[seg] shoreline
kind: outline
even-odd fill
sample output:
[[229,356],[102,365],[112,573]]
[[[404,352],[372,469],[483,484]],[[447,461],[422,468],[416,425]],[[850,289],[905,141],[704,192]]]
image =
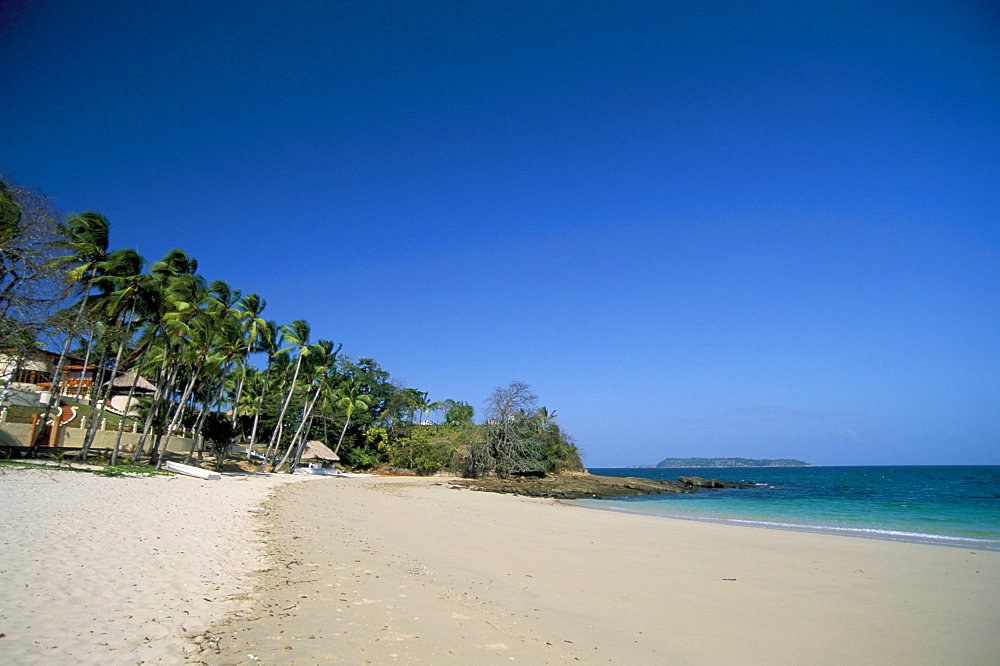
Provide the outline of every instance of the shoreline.
[[674,514],[651,511],[645,511],[618,506],[597,506],[596,502],[605,500],[557,500],[570,506],[596,510],[648,516],[661,519],[700,522],[730,526],[826,535],[933,546],[1000,552],[1000,541],[970,538],[948,535],[873,528],[861,528],[803,524],[761,520],[739,517],[712,517],[689,514]]
[[747,663],[809,662],[814,663],[991,663],[1000,652],[998,593],[1000,589],[1000,552],[774,529],[733,530],[730,525],[611,511],[583,511],[584,507],[549,500],[451,489],[446,479],[366,477],[284,487],[256,522],[274,555],[269,570],[258,573],[250,606],[212,628],[222,653],[201,656],[206,664],[366,662],[379,663],[712,663],[725,660]]

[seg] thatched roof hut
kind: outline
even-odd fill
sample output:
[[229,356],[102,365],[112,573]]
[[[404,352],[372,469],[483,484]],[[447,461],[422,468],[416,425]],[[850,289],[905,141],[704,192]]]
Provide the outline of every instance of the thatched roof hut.
[[[132,372],[124,372],[104,385],[116,389],[128,391],[136,379],[136,373]],[[143,377],[139,376],[135,386],[136,392],[156,392],[156,386]]]
[[301,457],[301,461],[313,461],[336,462],[340,460],[339,456],[333,451],[320,441],[313,440],[306,443],[306,447]]

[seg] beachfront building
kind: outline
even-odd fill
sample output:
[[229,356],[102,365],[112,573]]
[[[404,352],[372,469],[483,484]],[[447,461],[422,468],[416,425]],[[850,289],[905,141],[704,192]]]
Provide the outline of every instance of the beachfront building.
[[[0,351],[0,402],[24,401],[26,397],[51,394],[53,379],[60,355],[42,348],[23,351]],[[138,398],[155,391],[156,387],[146,379],[129,372],[121,374],[103,384],[108,388],[106,408],[121,415],[128,409],[133,410]],[[82,359],[67,356],[67,363],[63,369],[59,389],[60,396],[85,400],[90,398],[94,383],[100,374],[109,375],[107,369],[102,373],[97,365],[91,364],[84,365]],[[134,380],[136,384],[131,402],[127,399]]]
[[43,350],[14,351],[10,350],[0,351],[0,386],[9,389],[37,392],[41,392],[41,384],[51,382],[54,371],[59,355]]
[[[22,392],[47,393],[51,392],[53,380],[60,354],[43,349],[33,349],[16,352],[12,351],[0,352],[0,386]],[[84,367],[82,360],[74,357],[67,357],[67,363],[63,369],[59,389],[60,394],[65,397],[76,397],[85,398],[89,396],[98,367],[92,364]]]
[[29,350],[0,350],[0,405],[20,405],[30,407],[40,407],[40,396],[48,390],[44,387],[50,386],[59,355],[45,350],[33,349]]

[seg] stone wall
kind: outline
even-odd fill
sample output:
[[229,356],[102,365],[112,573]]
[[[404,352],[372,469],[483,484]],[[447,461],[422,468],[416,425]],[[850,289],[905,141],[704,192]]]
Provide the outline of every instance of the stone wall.
[[[0,425],[0,445],[15,446],[29,446],[28,440],[31,432],[31,424],[26,424],[5,422]],[[66,448],[81,448],[86,433],[85,429],[65,427],[60,430],[60,446]],[[118,435],[117,431],[98,431],[95,435],[92,451],[98,452],[105,450],[110,451],[114,446]],[[176,453],[187,453],[190,449],[193,439],[185,437],[172,436],[167,450]],[[126,432],[122,434],[122,450],[129,451],[133,450],[140,438],[141,434]],[[41,447],[41,453],[48,447]]]

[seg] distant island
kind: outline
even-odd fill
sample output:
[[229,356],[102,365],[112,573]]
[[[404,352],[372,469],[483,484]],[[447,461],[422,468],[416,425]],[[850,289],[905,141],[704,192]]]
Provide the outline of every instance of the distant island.
[[697,468],[701,467],[708,468],[731,467],[793,467],[810,466],[810,463],[793,459],[775,459],[719,458],[666,458],[655,465],[631,466],[638,468]]

